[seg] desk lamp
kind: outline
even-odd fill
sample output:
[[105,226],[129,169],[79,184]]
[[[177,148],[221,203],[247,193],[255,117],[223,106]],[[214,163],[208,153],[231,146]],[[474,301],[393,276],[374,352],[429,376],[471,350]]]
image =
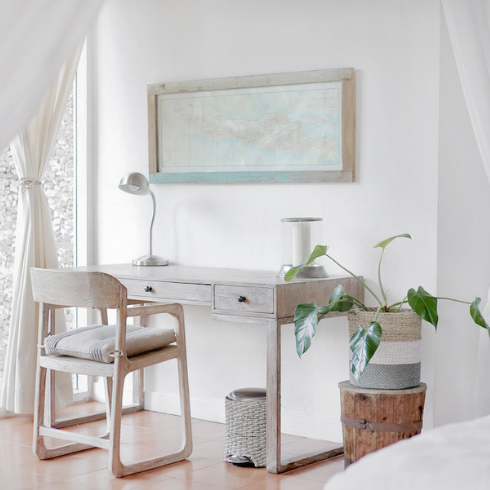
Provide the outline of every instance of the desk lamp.
[[119,184],[118,188],[125,192],[136,195],[151,195],[153,202],[153,210],[150,228],[150,251],[149,255],[146,255],[132,261],[132,265],[143,266],[164,266],[168,265],[168,260],[152,254],[152,230],[154,221],[156,206],[156,202],[154,194],[150,189],[148,180],[143,174],[136,172],[131,172],[124,175]]

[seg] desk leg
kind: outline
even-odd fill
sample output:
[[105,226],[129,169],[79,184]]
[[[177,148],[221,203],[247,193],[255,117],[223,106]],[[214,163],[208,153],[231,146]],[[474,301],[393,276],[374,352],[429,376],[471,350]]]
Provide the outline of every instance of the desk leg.
[[280,473],[281,461],[281,328],[277,321],[270,320],[267,325],[267,394],[266,398],[267,408],[267,433],[266,437],[267,445],[267,470],[271,473]]
[[339,445],[330,449],[301,455],[297,457],[283,462],[281,458],[281,330],[282,322],[279,320],[270,320],[267,324],[267,471],[271,473],[281,473],[316,462],[334,457],[343,454],[343,446]]

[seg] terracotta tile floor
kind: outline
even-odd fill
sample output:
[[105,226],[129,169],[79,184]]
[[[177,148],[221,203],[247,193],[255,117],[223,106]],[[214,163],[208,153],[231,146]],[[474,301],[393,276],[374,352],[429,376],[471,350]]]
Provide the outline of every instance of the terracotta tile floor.
[[[188,460],[123,478],[114,478],[107,468],[107,451],[100,449],[94,449],[46,461],[39,461],[31,451],[32,429],[32,418],[23,416],[0,419],[0,488],[15,490],[27,489],[92,490],[118,489],[125,490],[183,490],[236,489],[259,490],[321,490],[328,479],[336,473],[343,470],[343,457],[339,457],[280,475],[269,474],[265,469],[242,468],[231,465],[223,461],[225,429],[223,424],[193,419],[193,431],[194,449]],[[177,449],[180,445],[180,417],[153,412],[140,412],[123,416],[123,462],[129,462],[137,458],[148,457]],[[283,444],[283,453],[287,456],[315,449],[320,442],[293,436],[285,436]],[[100,434],[106,425],[101,420],[76,429],[92,434]],[[98,404],[84,404],[84,411],[99,409]],[[66,411],[80,410],[79,406]]]

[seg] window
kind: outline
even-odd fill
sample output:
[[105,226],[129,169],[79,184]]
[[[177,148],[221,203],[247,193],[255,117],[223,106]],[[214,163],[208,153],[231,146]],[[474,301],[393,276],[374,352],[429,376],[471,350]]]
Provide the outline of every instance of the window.
[[14,256],[16,219],[17,213],[17,187],[11,184],[17,179],[10,150],[8,148],[0,154],[0,264],[0,281],[2,285],[0,289],[0,386],[2,381],[4,369],[8,338],[8,333],[10,322],[12,294],[12,275]]

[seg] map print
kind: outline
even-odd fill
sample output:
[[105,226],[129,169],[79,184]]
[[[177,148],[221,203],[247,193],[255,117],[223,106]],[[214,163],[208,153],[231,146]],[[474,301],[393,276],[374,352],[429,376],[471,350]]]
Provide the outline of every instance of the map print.
[[342,168],[341,140],[341,83],[323,83],[301,84],[282,87],[268,87],[158,95],[158,122],[160,130],[158,137],[160,172],[193,172],[275,170],[295,171],[318,170],[337,170]]

